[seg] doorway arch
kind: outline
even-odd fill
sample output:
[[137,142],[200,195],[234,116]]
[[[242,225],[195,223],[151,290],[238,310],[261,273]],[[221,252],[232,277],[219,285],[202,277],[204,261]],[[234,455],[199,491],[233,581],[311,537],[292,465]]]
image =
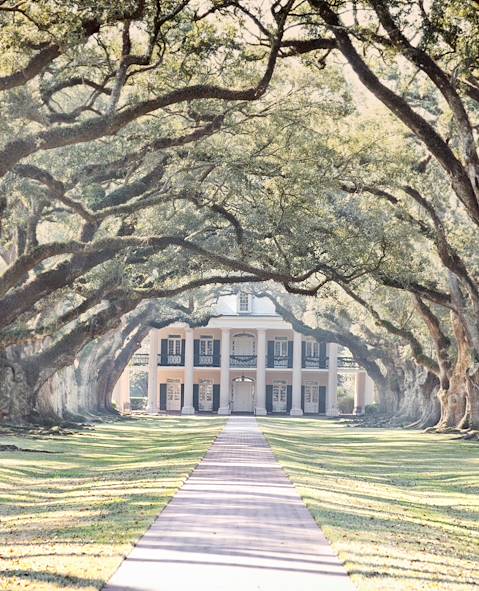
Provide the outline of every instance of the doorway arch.
[[241,376],[232,380],[232,412],[238,412],[253,413],[255,393],[255,380],[249,377]]

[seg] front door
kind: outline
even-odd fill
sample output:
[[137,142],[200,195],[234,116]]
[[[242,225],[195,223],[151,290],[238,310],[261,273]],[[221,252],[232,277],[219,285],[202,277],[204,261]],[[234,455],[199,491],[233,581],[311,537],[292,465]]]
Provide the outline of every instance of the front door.
[[199,394],[198,407],[199,411],[210,412],[213,410],[213,385],[211,380],[200,380],[199,387]]
[[319,411],[319,388],[317,383],[313,382],[306,382],[304,388],[304,413],[317,414]]
[[180,380],[168,380],[167,385],[167,411],[181,411],[181,385]]
[[286,382],[282,381],[274,381],[273,384],[272,410],[275,413],[285,413],[287,410],[287,386]]
[[253,412],[253,382],[245,381],[234,381],[233,384],[233,412]]

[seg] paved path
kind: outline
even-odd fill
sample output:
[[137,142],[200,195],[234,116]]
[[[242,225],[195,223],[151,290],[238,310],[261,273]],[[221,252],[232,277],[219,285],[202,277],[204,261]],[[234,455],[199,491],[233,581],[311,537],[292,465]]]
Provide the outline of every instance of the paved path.
[[355,591],[350,579],[294,488],[275,459],[254,418],[246,417],[231,417],[223,431],[200,464],[128,556],[103,591],[346,591]]

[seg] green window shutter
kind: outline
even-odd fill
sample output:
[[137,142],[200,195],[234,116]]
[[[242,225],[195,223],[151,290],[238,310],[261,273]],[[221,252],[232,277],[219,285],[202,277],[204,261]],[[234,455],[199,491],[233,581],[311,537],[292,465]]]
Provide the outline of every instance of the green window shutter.
[[267,367],[270,368],[274,367],[274,341],[268,341],[267,344]]
[[273,386],[271,385],[266,385],[266,410],[268,413],[272,413],[273,407],[272,403],[273,393]]
[[182,339],[181,342],[181,365],[183,365],[184,367],[185,361],[185,339]]
[[292,368],[293,366],[293,341],[288,341],[288,368]]
[[216,367],[220,367],[220,340],[214,340],[213,343],[213,366]]
[[304,409],[305,391],[305,387],[303,384],[301,387],[301,407],[304,413]]
[[287,385],[287,410],[288,412],[291,411],[292,405],[292,387],[291,385]]
[[196,411],[198,411],[199,407],[199,384],[193,384],[193,406]]
[[161,385],[160,383],[160,410],[166,410],[167,408],[167,385],[166,383],[162,383]]
[[167,361],[167,356],[168,340],[166,339],[161,339],[160,348],[160,364],[162,365],[166,365]]
[[197,366],[198,366],[199,362],[199,347],[200,341],[197,339],[195,339],[193,345],[194,343],[194,365]]
[[319,386],[319,414],[325,414],[326,412],[326,387],[324,386]]
[[320,342],[319,345],[319,358],[320,368],[326,368],[326,343],[324,342]]
[[213,384],[213,412],[217,412],[219,408],[220,404],[220,385],[218,384]]

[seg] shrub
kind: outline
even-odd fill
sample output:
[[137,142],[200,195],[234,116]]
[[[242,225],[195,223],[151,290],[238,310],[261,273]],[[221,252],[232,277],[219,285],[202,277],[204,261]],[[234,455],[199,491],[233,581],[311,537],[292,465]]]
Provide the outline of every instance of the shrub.
[[367,415],[371,415],[378,414],[379,412],[379,405],[376,403],[371,403],[373,404],[366,405],[365,408],[365,414]]
[[351,395],[347,395],[340,397],[338,400],[338,408],[340,413],[343,414],[352,414],[354,407],[354,397]]
[[131,410],[143,410],[146,408],[147,402],[147,398],[145,397],[131,397],[130,400],[130,406]]

